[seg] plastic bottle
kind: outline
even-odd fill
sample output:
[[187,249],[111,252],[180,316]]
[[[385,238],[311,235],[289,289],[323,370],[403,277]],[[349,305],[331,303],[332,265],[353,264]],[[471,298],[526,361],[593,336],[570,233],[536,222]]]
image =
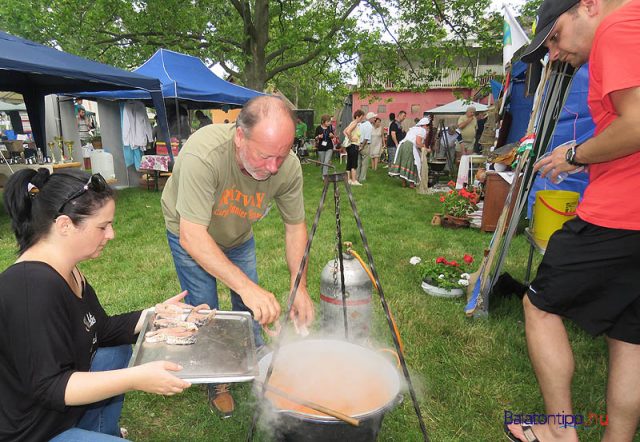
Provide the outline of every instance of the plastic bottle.
[[[555,184],[559,184],[566,179],[569,175],[578,173],[583,171],[585,168],[584,166],[580,166],[573,170],[566,172],[562,172],[552,181],[551,176],[552,171],[546,176],[551,182]],[[544,155],[538,159],[538,162],[547,157],[551,156],[552,152],[549,152]],[[539,168],[539,173],[543,173],[545,167]]]
[[39,164],[44,164],[44,157],[41,149],[39,148],[37,148],[36,157],[38,165]]

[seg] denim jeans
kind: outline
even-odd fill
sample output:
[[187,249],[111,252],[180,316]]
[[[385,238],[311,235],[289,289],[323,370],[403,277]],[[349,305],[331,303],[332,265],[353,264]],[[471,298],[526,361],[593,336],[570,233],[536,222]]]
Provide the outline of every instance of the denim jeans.
[[391,147],[388,146],[387,148],[388,158],[388,163],[389,165],[393,164],[394,161],[397,148],[395,145]]
[[[90,405],[76,426],[58,435],[50,441],[55,442],[87,442],[94,441],[98,442],[121,441],[119,422],[124,400],[124,394],[122,394]],[[102,347],[97,350],[91,365],[90,372],[106,371],[126,368],[132,353],[131,345],[123,345],[114,347]]]
[[[329,149],[330,150],[322,151],[318,151],[318,160],[323,163],[327,164],[331,164],[332,160],[333,152],[333,150]],[[322,175],[323,177],[327,175],[329,171],[329,167],[327,166],[322,166]]]
[[[182,247],[179,242],[179,237],[167,231],[167,236],[175,267],[182,290],[188,291],[185,301],[190,305],[208,304],[211,308],[218,309],[219,305],[216,278],[203,269]],[[227,258],[243,272],[251,281],[258,284],[257,266],[255,248],[255,242],[253,238],[244,243],[229,250],[223,251]],[[231,290],[232,311],[250,311],[237,293]],[[259,347],[264,344],[259,323],[254,320],[253,325],[256,347]]]

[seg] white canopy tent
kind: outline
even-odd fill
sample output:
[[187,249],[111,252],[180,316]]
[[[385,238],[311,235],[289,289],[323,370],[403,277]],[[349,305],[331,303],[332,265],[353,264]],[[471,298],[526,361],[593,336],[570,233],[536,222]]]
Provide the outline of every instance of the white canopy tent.
[[476,108],[476,111],[483,112],[488,110],[489,106],[471,101],[469,100],[459,99],[441,106],[436,107],[425,111],[426,113],[443,115],[464,114],[469,106],[472,106]]

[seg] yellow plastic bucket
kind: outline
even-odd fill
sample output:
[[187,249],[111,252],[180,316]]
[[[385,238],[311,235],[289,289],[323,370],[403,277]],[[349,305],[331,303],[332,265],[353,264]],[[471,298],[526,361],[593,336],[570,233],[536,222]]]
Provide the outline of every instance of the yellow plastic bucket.
[[548,241],[550,237],[556,230],[560,229],[565,222],[575,217],[575,213],[579,199],[579,192],[559,190],[542,190],[537,192],[533,212],[533,234],[534,238],[540,241]]

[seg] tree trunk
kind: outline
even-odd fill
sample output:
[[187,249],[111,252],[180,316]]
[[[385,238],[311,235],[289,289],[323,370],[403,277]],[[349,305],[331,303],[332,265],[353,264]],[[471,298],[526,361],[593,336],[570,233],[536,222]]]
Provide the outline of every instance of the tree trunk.
[[[245,17],[245,31],[248,25],[250,28],[245,46],[245,51],[248,61],[245,67],[245,85],[253,90],[263,91],[267,80],[267,76],[265,50],[269,40],[269,0],[256,0],[255,4],[255,8],[250,17]],[[253,39],[248,36],[253,34]]]

